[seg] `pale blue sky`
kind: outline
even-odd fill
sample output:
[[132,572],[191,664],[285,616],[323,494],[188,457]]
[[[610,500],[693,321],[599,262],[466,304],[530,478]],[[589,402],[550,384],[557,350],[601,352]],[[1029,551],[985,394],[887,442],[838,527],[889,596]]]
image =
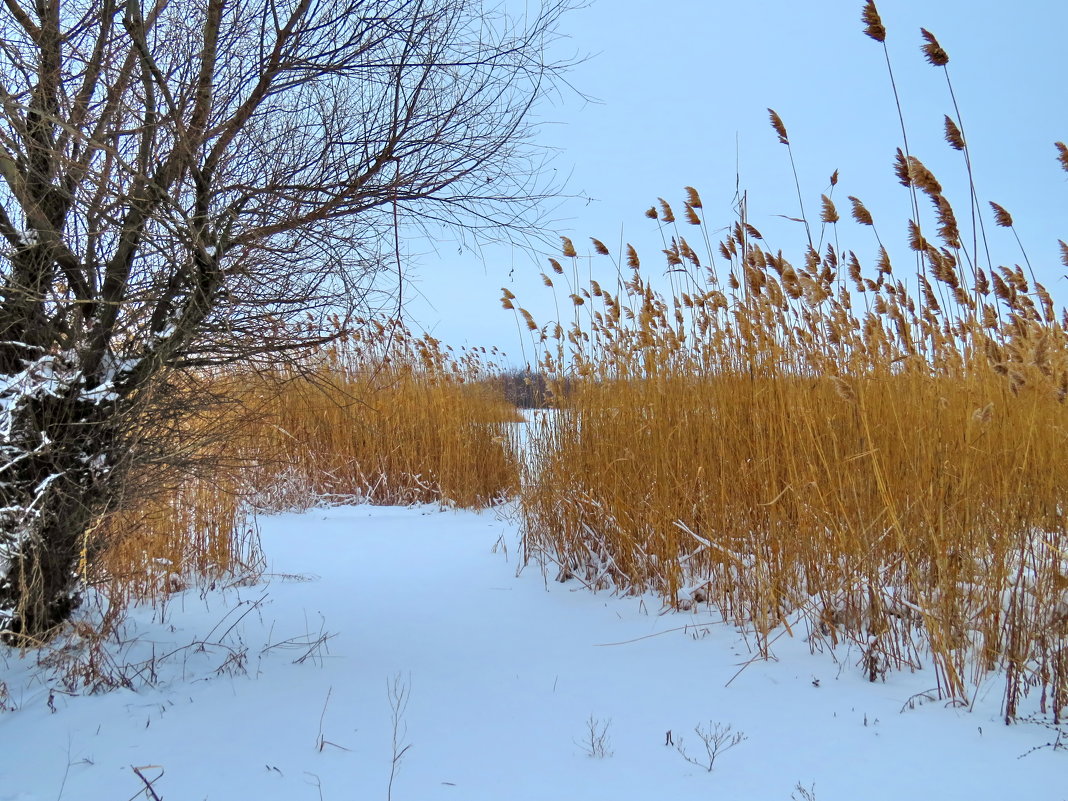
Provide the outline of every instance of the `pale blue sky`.
[[[569,76],[577,88],[601,102],[585,103],[573,95],[539,109],[542,143],[558,150],[552,167],[569,178],[568,192],[593,199],[564,201],[555,212],[560,233],[573,237],[581,255],[595,235],[616,252],[621,238],[636,245],[644,263],[662,269],[658,228],[641,213],[661,196],[680,208],[684,185],[696,186],[704,199],[706,222],[712,230],[731,223],[737,163],[742,188],[748,192],[750,221],[791,261],[802,260],[804,230],[773,215],[797,215],[797,199],[786,151],[768,125],[766,107],[777,110],[789,130],[809,219],[818,222],[819,200],[834,169],[841,171],[835,195],[841,215],[839,242],[870,265],[877,249],[872,234],[849,221],[847,195],[858,195],[870,209],[899,269],[910,263],[902,244],[910,197],[892,175],[891,162],[901,134],[881,46],[861,33],[860,3],[853,0],[755,0],[746,4],[693,0],[598,0],[564,19],[564,55],[580,52],[591,56]],[[1068,53],[1063,38],[1068,26],[1068,4],[1033,0],[1008,3],[979,0],[884,0],[879,7],[903,104],[911,149],[940,179],[964,229],[968,206],[962,158],[942,140],[942,119],[953,110],[942,71],[923,62],[919,27],[931,29],[950,56],[949,69],[972,153],[980,198],[998,202],[1011,212],[1037,274],[1062,305],[1068,302],[1068,285],[1058,255],[1057,238],[1068,240],[1068,174],[1058,168],[1053,141],[1068,141]],[[415,323],[451,345],[501,345],[517,365],[524,360],[513,316],[499,307],[500,288],[507,285],[542,324],[555,315],[554,301],[537,276],[546,266],[545,255],[505,246],[458,254],[455,243],[442,242],[435,251],[411,242],[413,284],[408,313]],[[996,263],[1023,263],[1010,231],[994,228],[984,204],[992,256]]]

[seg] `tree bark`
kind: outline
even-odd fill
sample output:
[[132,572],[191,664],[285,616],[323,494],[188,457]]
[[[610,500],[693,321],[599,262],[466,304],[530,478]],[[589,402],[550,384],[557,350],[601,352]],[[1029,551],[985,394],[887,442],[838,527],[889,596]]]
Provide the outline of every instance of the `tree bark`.
[[80,603],[81,583],[77,568],[91,545],[85,537],[92,524],[106,509],[116,490],[109,456],[115,444],[109,417],[115,412],[112,403],[93,403],[76,396],[44,394],[20,397],[4,449],[10,456],[2,474],[0,524],[0,631],[37,639],[46,638],[50,630],[65,620]]

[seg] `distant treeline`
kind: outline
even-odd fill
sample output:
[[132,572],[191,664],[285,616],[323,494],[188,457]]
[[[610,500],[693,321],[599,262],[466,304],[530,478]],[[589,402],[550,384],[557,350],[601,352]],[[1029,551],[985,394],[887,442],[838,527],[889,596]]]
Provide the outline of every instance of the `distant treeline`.
[[522,409],[547,408],[551,403],[551,399],[561,390],[566,394],[571,387],[568,380],[554,382],[555,386],[550,387],[549,382],[543,374],[527,370],[512,370],[500,374],[492,380],[498,385],[507,401]]

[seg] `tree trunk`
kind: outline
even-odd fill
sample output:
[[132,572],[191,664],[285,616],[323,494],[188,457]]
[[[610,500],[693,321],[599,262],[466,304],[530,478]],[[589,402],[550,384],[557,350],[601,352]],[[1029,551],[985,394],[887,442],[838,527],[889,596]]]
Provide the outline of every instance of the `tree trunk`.
[[107,404],[88,401],[82,397],[50,393],[46,384],[40,392],[20,397],[11,416],[7,442],[3,445],[6,467],[0,477],[0,632],[7,641],[46,639],[79,606],[81,587],[78,565],[93,519],[105,510],[112,489],[109,481],[113,427],[104,421],[112,413]]

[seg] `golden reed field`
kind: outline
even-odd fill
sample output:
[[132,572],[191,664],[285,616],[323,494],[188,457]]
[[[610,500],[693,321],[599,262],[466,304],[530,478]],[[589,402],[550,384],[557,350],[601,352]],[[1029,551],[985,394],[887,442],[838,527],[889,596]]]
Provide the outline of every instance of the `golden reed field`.
[[[749,632],[766,654],[772,636],[783,630],[809,636],[814,648],[847,640],[856,644],[869,677],[933,662],[942,695],[964,702],[989,670],[1005,671],[1005,717],[1012,720],[1022,693],[1039,693],[1043,710],[1058,716],[1068,701],[1068,316],[1024,267],[987,262],[984,232],[962,231],[938,180],[918,158],[901,148],[893,170],[911,196],[907,251],[891,259],[862,200],[834,197],[835,175],[796,255],[771,250],[746,217],[744,199],[725,236],[711,235],[698,192],[689,187],[677,208],[662,199],[645,213],[660,226],[664,245],[651,270],[629,244],[619,254],[592,238],[592,250],[617,276],[611,282],[580,281],[587,270],[567,237],[542,279],[574,308],[570,319],[540,325],[506,289],[503,300],[540,347],[540,369],[557,382],[556,416],[543,418],[532,445],[538,473],[528,476],[520,499],[527,553],[548,555],[561,566],[561,577],[634,592],[653,590],[678,609],[708,603]],[[837,242],[842,213],[871,230],[879,257],[868,265]],[[945,140],[970,176],[971,157],[959,118],[945,117]],[[943,72],[949,58],[933,35],[923,30],[926,61]],[[863,16],[866,34],[882,44],[886,33],[872,2]],[[769,109],[771,126],[786,149],[791,143],[783,119]],[[994,225],[1012,228],[1010,212],[990,203]],[[1068,148],[1058,141],[1055,156],[1068,171]]]
[[[263,568],[254,519],[257,513],[307,508],[312,505],[359,501],[383,504],[440,503],[480,509],[512,496],[518,490],[518,458],[506,444],[519,416],[493,380],[497,373],[493,352],[473,351],[457,354],[429,336],[416,337],[401,322],[359,321],[357,334],[345,334],[319,357],[268,372],[237,367],[176,382],[171,391],[189,394],[190,414],[175,423],[165,460],[132,480],[131,502],[106,516],[86,536],[82,565],[87,585],[101,590],[102,626],[75,624],[72,636],[96,644],[120,625],[125,607],[134,600],[164,606],[172,593],[186,588],[189,581],[238,583],[254,579]],[[107,683],[122,672],[93,662],[107,658],[104,649],[93,647],[82,651],[66,669],[85,684]]]
[[[1056,719],[1068,703],[1068,317],[1024,265],[1002,266],[987,257],[984,231],[961,225],[936,176],[903,146],[893,172],[909,192],[908,251],[890,256],[862,200],[835,196],[836,175],[793,254],[770,249],[740,203],[736,220],[706,222],[701,197],[692,187],[674,207],[662,199],[645,213],[663,236],[662,252],[644,265],[633,246],[614,253],[597,238],[590,244],[606,281],[582,280],[589,266],[567,237],[542,279],[569,310],[561,321],[538,322],[507,289],[503,301],[535,341],[534,379],[547,382],[552,412],[533,418],[525,459],[516,456],[516,409],[504,401],[496,352],[456,352],[395,322],[369,320],[299,369],[220,372],[192,383],[211,386],[213,399],[176,425],[175,442],[189,442],[191,470],[140,477],[155,489],[107,518],[87,537],[83,565],[89,583],[107,590],[116,611],[130,598],[162,602],[190,573],[241,578],[260,566],[252,513],[355,498],[380,503],[440,502],[479,507],[514,498],[528,557],[557,562],[561,578],[619,592],[658,592],[670,609],[710,604],[767,652],[781,632],[808,637],[813,649],[850,642],[870,678],[932,662],[943,696],[964,703],[990,670],[1004,673],[1007,722],[1024,693],[1034,693]],[[842,215],[870,230],[878,257],[866,264],[838,241]],[[970,187],[971,154],[958,111],[944,119],[946,146],[957,150]],[[863,7],[864,32],[880,44],[887,35],[873,3]],[[949,57],[926,30],[924,55],[942,72]],[[771,110],[771,127],[794,161],[786,124]],[[1008,210],[983,204],[996,226],[1013,227]],[[1057,142],[1055,156],[1068,172],[1068,147]]]

